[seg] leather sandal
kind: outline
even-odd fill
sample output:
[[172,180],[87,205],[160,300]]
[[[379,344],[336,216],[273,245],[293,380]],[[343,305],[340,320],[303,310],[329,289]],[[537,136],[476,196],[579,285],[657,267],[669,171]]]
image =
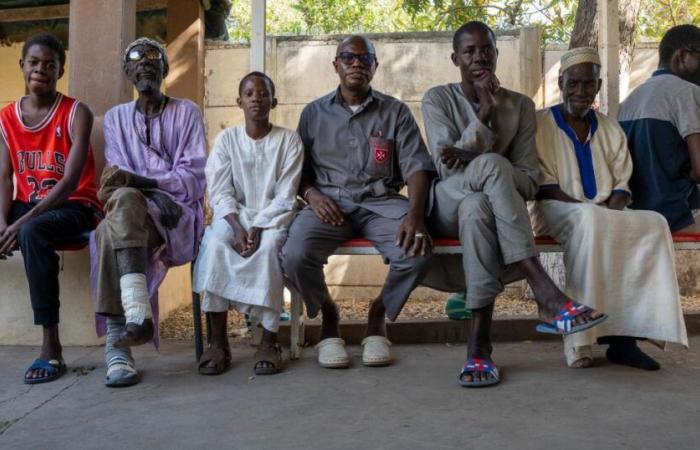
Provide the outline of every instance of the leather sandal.
[[[198,372],[202,375],[218,375],[223,373],[230,367],[231,361],[231,353],[229,348],[213,347],[209,346],[202,355],[198,364]],[[208,366],[210,362],[214,363],[213,367]]]
[[282,357],[282,349],[279,343],[275,343],[273,347],[269,347],[265,350],[258,350],[255,355],[256,362],[254,366],[254,371],[255,375],[270,375],[279,373],[281,371]]

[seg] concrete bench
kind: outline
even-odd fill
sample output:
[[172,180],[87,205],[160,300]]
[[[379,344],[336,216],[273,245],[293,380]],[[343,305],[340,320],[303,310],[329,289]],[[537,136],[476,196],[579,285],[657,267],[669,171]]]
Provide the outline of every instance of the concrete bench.
[[[303,300],[297,291],[293,290],[289,290],[291,295],[290,350],[290,358],[295,360],[299,358],[304,341]],[[367,239],[353,239],[346,242],[335,251],[333,255],[379,255],[379,253]],[[201,308],[199,295],[193,292],[193,308],[196,357],[198,361],[203,351],[203,343],[201,321]],[[700,250],[700,233],[673,233],[674,246],[675,250]],[[433,254],[462,254],[461,247],[457,239],[437,238],[434,241]],[[553,238],[546,236],[536,238],[537,249],[542,253],[563,251]],[[207,321],[207,331],[210,325]]]

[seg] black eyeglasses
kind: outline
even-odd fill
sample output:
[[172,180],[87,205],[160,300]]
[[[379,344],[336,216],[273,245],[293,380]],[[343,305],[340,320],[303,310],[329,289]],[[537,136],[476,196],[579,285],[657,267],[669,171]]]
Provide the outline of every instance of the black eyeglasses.
[[341,52],[336,56],[336,60],[340,60],[343,64],[347,65],[351,65],[356,59],[363,65],[368,67],[372,65],[376,60],[375,54],[371,53],[357,54],[350,52]]
[[134,62],[139,61],[145,57],[147,59],[152,61],[155,60],[162,60],[163,56],[161,52],[157,49],[150,47],[140,49],[136,48],[129,51],[127,55],[127,61]]

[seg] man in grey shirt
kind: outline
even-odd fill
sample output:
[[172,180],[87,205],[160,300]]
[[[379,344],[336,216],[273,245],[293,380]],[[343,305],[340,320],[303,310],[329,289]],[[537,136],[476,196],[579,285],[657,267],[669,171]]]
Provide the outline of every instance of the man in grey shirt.
[[454,36],[452,61],[460,70],[462,82],[432,88],[424,96],[422,107],[430,150],[440,177],[433,190],[434,201],[429,220],[435,232],[445,236],[458,236],[463,249],[462,267],[466,284],[466,307],[472,310],[473,317],[468,342],[467,361],[458,380],[463,386],[473,387],[497,384],[500,379],[498,369],[491,359],[490,325],[496,296],[504,290],[504,284],[524,276],[534,291],[544,323],[537,328],[542,331],[563,334],[581,331],[602,321],[606,316],[570,300],[556,287],[539,262],[525,201],[534,199],[537,192],[537,154],[535,144],[536,119],[533,102],[524,95],[501,88],[494,72],[497,58],[496,40],[493,31],[482,22],[469,22],[458,29]]
[[[409,295],[426,273],[432,243],[424,221],[426,201],[434,166],[420,135],[419,129],[407,106],[398,100],[372,89],[370,83],[378,65],[373,44],[362,36],[351,36],[340,42],[333,64],[340,80],[338,89],[306,106],[302,113],[298,129],[305,148],[305,163],[299,193],[308,204],[292,222],[287,241],[281,252],[283,269],[288,279],[304,298],[309,318],[322,312],[322,332],[318,360],[321,367],[348,367],[349,359],[339,335],[338,308],[331,298],[324,278],[323,267],[336,248],[349,239],[359,236],[368,238],[391,266],[384,287],[369,309],[367,337],[363,342],[363,364],[368,365],[386,365],[392,362],[385,330],[384,314],[392,321],[396,319]],[[404,184],[408,185],[409,199],[398,193]]]

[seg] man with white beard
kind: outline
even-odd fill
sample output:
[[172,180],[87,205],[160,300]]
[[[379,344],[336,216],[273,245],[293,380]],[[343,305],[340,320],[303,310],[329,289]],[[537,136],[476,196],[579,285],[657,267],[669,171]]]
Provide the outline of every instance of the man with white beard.
[[195,259],[203,226],[202,214],[205,183],[206,144],[201,112],[192,101],[165,96],[160,88],[169,68],[165,50],[158,42],[141,37],[127,47],[122,61],[125,72],[138,91],[138,100],[113,107],[105,114],[104,129],[106,167],[102,175],[99,197],[105,206],[105,217],[96,230],[94,243],[91,247],[93,290],[97,314],[106,318],[106,344],[107,386],[127,386],[138,382],[138,376],[129,347],[157,339],[157,290],[169,267],[185,264]]

